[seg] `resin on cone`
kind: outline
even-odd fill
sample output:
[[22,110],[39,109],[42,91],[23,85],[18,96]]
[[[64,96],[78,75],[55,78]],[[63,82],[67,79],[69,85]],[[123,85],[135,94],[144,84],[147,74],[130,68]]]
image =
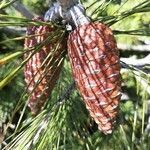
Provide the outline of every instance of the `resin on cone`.
[[85,24],[77,26],[75,30],[70,33],[68,40],[68,51],[72,69],[74,78],[81,95],[91,116],[98,125],[99,130],[106,134],[112,133],[112,131],[118,110],[119,103],[121,95],[120,67],[119,58],[119,54],[113,34],[111,30],[105,25],[101,23],[89,23],[91,22]]
[[[63,59],[65,51],[66,46],[65,42],[58,38],[60,38],[59,36],[57,39],[53,40],[53,42],[46,44],[39,50],[37,50],[29,60],[25,66],[24,70],[25,80],[27,87],[27,88],[29,95],[29,100],[28,106],[30,107],[31,111],[33,114],[37,114],[42,108],[46,101],[49,97],[52,91],[55,86],[57,80],[58,80],[59,76],[63,63]],[[26,38],[24,46],[26,50],[27,49],[31,48],[40,44],[52,34],[50,33],[54,34],[55,30],[54,28],[50,26],[45,25],[43,26],[37,26],[39,27],[33,26],[29,26],[27,29],[27,36],[29,36],[34,35],[34,36]],[[26,59],[33,51],[26,53],[24,59]],[[33,20],[42,20],[38,18],[36,19]]]

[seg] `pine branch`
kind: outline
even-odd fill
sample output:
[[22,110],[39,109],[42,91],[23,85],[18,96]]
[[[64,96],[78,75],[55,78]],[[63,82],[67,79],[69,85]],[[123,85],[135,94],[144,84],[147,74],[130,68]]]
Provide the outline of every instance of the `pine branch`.
[[17,1],[18,2],[13,3],[12,6],[25,17],[29,19],[32,19],[34,17],[33,13],[29,12],[29,11],[24,5]]
[[132,51],[145,52],[150,52],[150,45],[130,45],[118,43],[117,45],[120,50],[125,51]]
[[57,0],[58,4],[59,3],[63,10],[67,11],[67,9],[79,3],[79,0]]
[[120,60],[125,63],[129,65],[136,66],[134,67],[139,67],[150,66],[150,54],[145,57],[141,59],[136,59],[132,57],[130,58],[121,58]]

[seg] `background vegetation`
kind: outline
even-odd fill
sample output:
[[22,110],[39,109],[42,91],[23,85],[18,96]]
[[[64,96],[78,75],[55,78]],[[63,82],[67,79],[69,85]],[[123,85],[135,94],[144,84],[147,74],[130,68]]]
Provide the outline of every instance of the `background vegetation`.
[[[14,0],[2,0],[0,3],[0,138],[1,148],[15,150],[20,150],[35,149],[39,150],[52,149],[75,149],[104,150],[108,149],[113,150],[133,149],[142,150],[146,150],[150,149],[150,76],[150,22],[150,0],[103,0],[99,1],[83,0],[82,2],[86,9],[87,14],[95,21],[103,22],[111,27],[113,30],[119,47],[122,67],[121,73],[122,77],[122,87],[123,95],[121,100],[119,118],[118,116],[117,125],[112,135],[103,135],[97,128],[97,126],[90,117],[83,103],[77,90],[75,89],[70,69],[70,65],[67,56],[65,59],[60,78],[52,94],[43,111],[38,116],[34,117],[31,115],[29,110],[26,106],[28,94],[26,93],[23,72],[23,50],[25,30],[28,25],[33,23],[31,20],[30,15],[44,15],[44,14],[48,8],[49,0],[24,0],[20,1]],[[31,14],[25,16],[22,11],[18,10],[16,6],[25,7]]]

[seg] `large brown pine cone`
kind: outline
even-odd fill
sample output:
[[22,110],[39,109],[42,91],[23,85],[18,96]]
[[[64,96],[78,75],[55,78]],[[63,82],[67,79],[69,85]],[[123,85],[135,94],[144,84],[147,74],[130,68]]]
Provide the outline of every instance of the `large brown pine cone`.
[[69,56],[75,81],[80,92],[86,105],[86,108],[89,110],[90,114],[98,125],[99,130],[106,134],[112,133],[112,131],[118,110],[118,107],[121,95],[121,88],[120,71],[119,54],[114,37],[112,31],[108,27],[103,24],[99,23],[88,23],[90,24],[85,24],[76,28],[75,30],[70,33],[68,40],[68,46]]

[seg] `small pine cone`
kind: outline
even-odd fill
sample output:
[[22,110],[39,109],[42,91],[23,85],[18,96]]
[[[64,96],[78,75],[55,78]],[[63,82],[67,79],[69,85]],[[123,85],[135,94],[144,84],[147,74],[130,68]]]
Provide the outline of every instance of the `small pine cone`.
[[[54,41],[45,45],[32,56],[26,64],[24,70],[25,81],[28,88],[28,93],[31,94],[29,100],[28,106],[30,107],[32,113],[35,115],[41,110],[46,101],[50,95],[59,77],[60,72],[63,64],[62,58],[64,57],[66,47],[65,42],[65,41],[60,40],[59,46],[57,45],[59,41],[59,38]],[[41,26],[37,27],[35,26],[31,26],[27,28],[27,36],[34,35],[36,36],[29,37],[25,39],[25,41],[24,45],[25,49],[33,47],[43,42],[48,36],[48,34],[56,32],[55,31],[54,27],[49,26],[45,25],[47,26]],[[24,55],[24,59],[26,59],[33,51],[32,52],[28,52]],[[33,20],[42,20],[38,18],[36,19]],[[47,58],[49,54],[49,58],[47,60]],[[57,48],[56,50],[56,46],[58,46]]]
[[108,27],[103,24],[99,23],[89,23],[78,27],[70,33],[68,40],[68,49],[69,57],[71,64],[73,75],[78,88],[81,94],[86,105],[86,107],[89,111],[91,116],[98,125],[99,130],[106,134],[111,134],[118,111],[118,107],[121,95],[121,88],[120,71],[119,54],[114,37],[112,31]]

